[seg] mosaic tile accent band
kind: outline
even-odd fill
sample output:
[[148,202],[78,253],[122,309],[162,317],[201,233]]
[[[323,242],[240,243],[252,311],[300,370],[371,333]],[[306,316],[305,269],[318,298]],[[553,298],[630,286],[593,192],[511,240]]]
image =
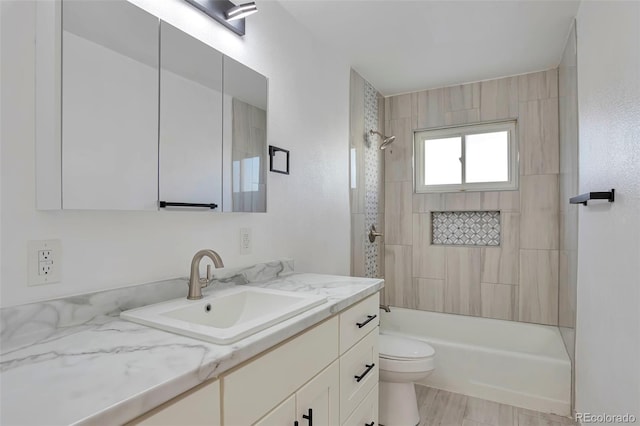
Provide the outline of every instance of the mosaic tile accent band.
[[[378,148],[378,140],[368,134],[370,129],[379,130],[378,115],[378,108],[377,91],[371,84],[365,81],[364,117],[366,137],[366,141],[364,148],[365,200],[365,229],[369,230],[374,223],[379,229],[381,227],[377,223],[377,217],[379,210],[380,199],[379,176],[380,171],[378,166],[380,151]],[[379,244],[372,244],[367,241],[365,243],[365,271],[367,277],[378,277],[380,272],[379,265],[381,261]]]
[[442,212],[432,212],[432,244],[437,245],[463,245],[486,246],[499,246],[500,242],[501,224],[499,211],[467,211],[461,212],[446,211]]

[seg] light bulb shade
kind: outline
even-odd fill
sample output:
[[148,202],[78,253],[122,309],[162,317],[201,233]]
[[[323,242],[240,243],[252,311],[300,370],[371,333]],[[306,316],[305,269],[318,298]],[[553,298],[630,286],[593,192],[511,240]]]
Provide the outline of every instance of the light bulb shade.
[[233,7],[226,11],[225,14],[227,21],[231,21],[244,18],[254,13],[258,10],[255,2],[249,2],[247,3],[241,4]]

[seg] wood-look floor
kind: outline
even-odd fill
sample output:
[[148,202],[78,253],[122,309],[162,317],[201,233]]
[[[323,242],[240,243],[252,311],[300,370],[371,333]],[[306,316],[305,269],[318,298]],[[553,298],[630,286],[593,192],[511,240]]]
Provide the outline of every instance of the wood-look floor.
[[551,414],[546,414],[472,397],[418,385],[416,385],[416,391],[420,415],[420,426],[570,426],[577,425],[572,419]]

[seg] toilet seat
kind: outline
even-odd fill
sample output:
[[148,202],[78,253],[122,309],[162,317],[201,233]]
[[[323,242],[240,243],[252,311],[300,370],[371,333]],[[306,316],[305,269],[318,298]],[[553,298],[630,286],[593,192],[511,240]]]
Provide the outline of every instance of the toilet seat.
[[379,334],[379,355],[380,369],[383,370],[401,373],[412,373],[432,371],[435,367],[435,349],[428,344],[424,342],[393,335],[383,334]]
[[434,348],[427,343],[421,341],[393,335],[385,334],[379,334],[379,356],[382,358],[394,360],[406,360],[408,361],[433,357],[436,354]]

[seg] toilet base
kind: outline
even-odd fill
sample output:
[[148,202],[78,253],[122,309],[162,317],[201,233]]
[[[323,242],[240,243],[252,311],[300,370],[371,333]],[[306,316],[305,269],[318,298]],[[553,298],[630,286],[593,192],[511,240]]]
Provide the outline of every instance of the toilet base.
[[415,426],[419,424],[420,419],[419,415],[415,388],[413,383],[396,383],[379,381],[379,424],[387,426]]

